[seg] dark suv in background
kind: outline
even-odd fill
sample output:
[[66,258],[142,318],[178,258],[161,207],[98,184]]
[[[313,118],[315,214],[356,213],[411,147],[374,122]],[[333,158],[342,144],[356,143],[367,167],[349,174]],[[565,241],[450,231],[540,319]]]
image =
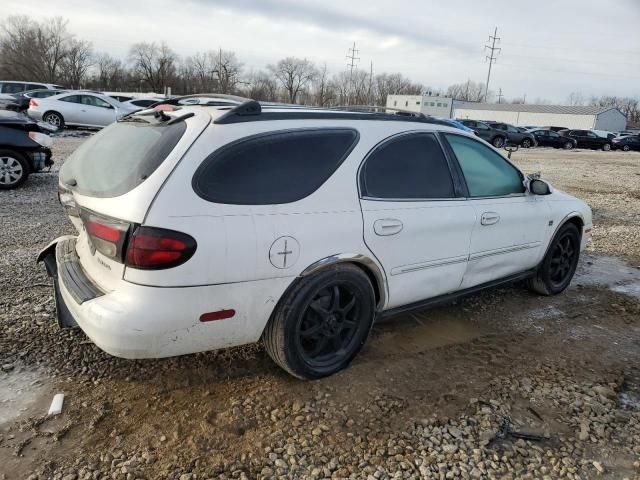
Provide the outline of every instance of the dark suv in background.
[[601,137],[591,131],[587,130],[567,129],[569,130],[560,130],[559,134],[573,138],[577,141],[577,147],[581,148],[600,149],[607,151],[611,150],[612,146],[611,140],[607,138]]
[[559,148],[563,148],[568,150],[576,147],[578,143],[576,139],[569,136],[562,135],[552,130],[536,128],[529,130],[529,133],[533,135],[536,139],[537,145],[541,146]]
[[498,122],[485,122],[492,128],[505,132],[508,144],[519,145],[526,149],[536,145],[536,140],[534,135],[509,124]]
[[497,148],[503,147],[507,141],[507,136],[506,132],[496,129],[481,121],[466,119],[455,119],[475,132],[477,136],[490,143]]

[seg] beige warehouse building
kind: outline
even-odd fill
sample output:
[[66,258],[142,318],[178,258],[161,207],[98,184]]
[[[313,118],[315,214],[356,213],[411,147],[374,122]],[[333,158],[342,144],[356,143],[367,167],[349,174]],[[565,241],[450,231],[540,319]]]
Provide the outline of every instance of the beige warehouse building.
[[455,101],[453,107],[453,118],[497,121],[519,126],[559,126],[574,129],[589,129],[609,131],[620,131],[626,129],[627,119],[621,111],[614,107],[580,106],[540,105],[512,104],[493,104],[462,102]]

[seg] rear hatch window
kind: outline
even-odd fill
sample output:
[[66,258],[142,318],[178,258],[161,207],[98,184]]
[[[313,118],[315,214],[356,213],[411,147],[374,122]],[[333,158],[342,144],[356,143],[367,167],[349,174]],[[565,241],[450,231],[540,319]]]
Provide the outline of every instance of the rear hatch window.
[[110,125],[83,143],[65,162],[60,171],[60,181],[77,193],[88,196],[105,198],[121,196],[139,185],[159,167],[176,145],[186,130],[185,122],[160,122],[152,116],[132,116]]

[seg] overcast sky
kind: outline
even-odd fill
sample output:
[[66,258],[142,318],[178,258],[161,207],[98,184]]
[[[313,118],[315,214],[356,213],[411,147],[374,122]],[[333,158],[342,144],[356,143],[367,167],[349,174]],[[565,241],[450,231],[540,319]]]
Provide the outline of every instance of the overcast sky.
[[130,44],[141,41],[166,41],[179,55],[189,55],[202,50],[222,48],[235,51],[247,68],[260,69],[284,56],[305,57],[336,71],[346,68],[348,47],[356,40],[360,58],[359,67],[368,71],[372,60],[374,72],[401,72],[414,80],[435,88],[441,88],[470,79],[485,82],[487,72],[484,45],[497,26],[501,50],[492,72],[490,88],[496,92],[500,87],[507,98],[525,95],[529,104],[541,97],[562,103],[571,92],[579,91],[586,95],[640,96],[640,0],[488,0],[483,2],[472,0],[185,0],[2,0],[1,17],[21,13],[39,19],[59,15],[69,20],[69,29],[80,38],[90,40],[97,50],[125,58]]

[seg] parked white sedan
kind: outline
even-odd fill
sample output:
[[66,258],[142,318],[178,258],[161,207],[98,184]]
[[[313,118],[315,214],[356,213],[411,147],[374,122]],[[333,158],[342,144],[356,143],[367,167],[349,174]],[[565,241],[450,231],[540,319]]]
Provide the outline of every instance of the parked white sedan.
[[79,234],[55,240],[39,254],[53,278],[60,326],[79,326],[98,346],[111,354],[128,358],[165,357],[239,345],[263,339],[267,353],[284,369],[302,379],[326,376],[347,366],[364,344],[375,319],[426,306],[514,280],[527,280],[530,288],[543,295],[558,294],[568,287],[592,227],[591,210],[585,203],[553,188],[545,180],[527,176],[485,141],[433,118],[270,105],[249,101],[235,107],[165,106],[131,115],[90,138],[66,160],[60,171],[60,200]]
[[66,125],[72,126],[95,127],[100,128],[108,125],[128,114],[141,109],[138,106],[122,103],[108,96],[96,93],[80,91],[70,91],[43,99],[31,99],[27,115],[36,120],[41,120],[62,129]]

